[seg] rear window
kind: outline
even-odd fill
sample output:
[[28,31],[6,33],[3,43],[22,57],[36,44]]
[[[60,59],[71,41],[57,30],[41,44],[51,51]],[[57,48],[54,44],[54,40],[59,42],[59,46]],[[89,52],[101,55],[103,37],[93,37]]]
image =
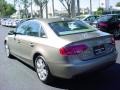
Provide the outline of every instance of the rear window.
[[94,29],[85,23],[79,20],[72,20],[70,21],[63,21],[57,22],[49,23],[50,26],[57,35],[63,35],[74,34],[83,32],[94,31]]
[[102,16],[97,20],[100,21],[108,21],[113,17],[110,15],[105,15],[107,16]]

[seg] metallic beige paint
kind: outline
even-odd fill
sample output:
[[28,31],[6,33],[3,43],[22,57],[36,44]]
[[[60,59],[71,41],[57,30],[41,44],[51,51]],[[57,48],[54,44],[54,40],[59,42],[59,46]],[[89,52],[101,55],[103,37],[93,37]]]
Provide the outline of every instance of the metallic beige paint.
[[[77,34],[62,36],[57,36],[54,32],[49,26],[48,23],[53,21],[49,20],[51,21],[40,21],[46,33],[47,37],[48,38],[43,38],[31,36],[23,35],[8,35],[5,39],[9,45],[11,54],[23,60],[33,66],[33,58],[36,53],[40,53],[45,59],[45,61],[48,65],[51,73],[52,73],[52,75],[64,78],[71,78],[76,75],[92,70],[103,67],[105,64],[106,66],[110,63],[114,63],[116,60],[117,55],[116,50],[115,50],[107,55],[105,55],[101,57],[93,59],[94,60],[83,61],[77,56],[79,55],[61,56],[59,50],[60,48],[72,43],[83,43],[89,46],[90,47],[92,47],[96,45],[107,43],[109,43],[112,36],[108,34],[97,30],[92,32],[86,32]],[[52,20],[55,21],[59,21],[59,19],[57,20]],[[112,48],[115,48],[113,44]],[[91,53],[93,53],[92,51]]]

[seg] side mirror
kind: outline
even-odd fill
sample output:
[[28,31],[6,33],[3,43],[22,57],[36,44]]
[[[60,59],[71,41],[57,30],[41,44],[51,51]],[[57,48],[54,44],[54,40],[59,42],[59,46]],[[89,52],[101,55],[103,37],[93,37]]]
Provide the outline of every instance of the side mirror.
[[12,30],[8,32],[8,35],[13,35],[17,33],[13,30]]

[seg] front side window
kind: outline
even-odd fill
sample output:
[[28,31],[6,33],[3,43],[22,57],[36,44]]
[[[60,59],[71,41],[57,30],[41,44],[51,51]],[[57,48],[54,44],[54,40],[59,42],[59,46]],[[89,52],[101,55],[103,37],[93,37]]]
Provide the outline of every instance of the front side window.
[[84,32],[91,31],[93,31],[93,28],[83,22],[79,20],[73,20],[69,21],[61,21],[57,22],[49,23],[50,26],[57,35],[63,35],[72,34]]
[[16,33],[21,35],[25,35],[25,32],[28,28],[28,24],[30,23],[27,22],[22,23],[16,30]]

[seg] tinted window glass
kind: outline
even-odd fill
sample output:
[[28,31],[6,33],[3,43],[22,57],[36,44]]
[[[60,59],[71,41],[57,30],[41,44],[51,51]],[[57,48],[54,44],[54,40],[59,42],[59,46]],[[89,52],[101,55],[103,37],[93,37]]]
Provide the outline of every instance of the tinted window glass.
[[92,31],[94,30],[90,28],[92,27],[90,27],[86,24],[79,20],[73,20],[69,21],[63,21],[57,22],[49,23],[50,27],[53,29],[56,34],[60,35],[64,35],[78,33],[83,32]]
[[40,27],[39,23],[38,23],[34,21],[30,21],[28,27],[26,31],[25,29],[25,34],[31,36],[39,36],[39,33]]
[[96,18],[95,17],[91,17],[90,20],[90,21],[94,21]]
[[86,17],[85,21],[94,21],[96,18],[93,16],[91,16],[87,18]]
[[100,21],[108,21],[113,17],[110,15],[104,15],[106,16],[102,16],[97,20]]
[[27,22],[22,23],[16,30],[16,33],[23,35],[24,35],[26,30],[28,29],[28,24],[30,23]]

